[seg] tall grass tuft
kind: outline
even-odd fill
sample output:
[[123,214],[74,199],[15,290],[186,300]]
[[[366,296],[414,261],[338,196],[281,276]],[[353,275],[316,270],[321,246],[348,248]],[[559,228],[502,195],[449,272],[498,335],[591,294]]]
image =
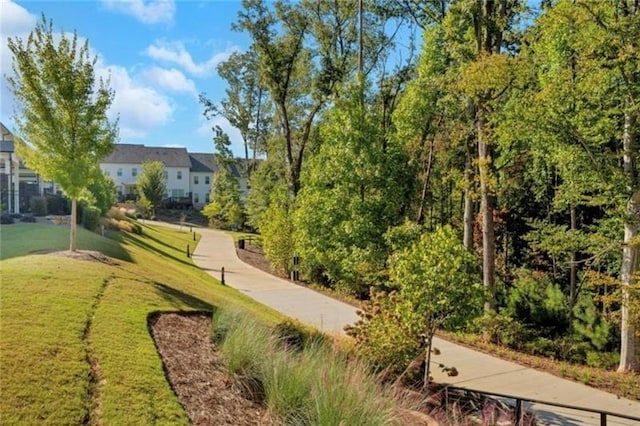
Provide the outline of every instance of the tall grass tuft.
[[411,408],[379,383],[362,361],[350,359],[343,353],[334,349],[321,339],[311,339],[300,349],[297,345],[282,344],[283,336],[278,330],[274,331],[241,313],[221,310],[215,313],[213,320],[213,334],[228,370],[243,380],[250,376],[259,386],[262,393],[261,399],[274,416],[291,425],[388,425],[398,423],[395,410],[401,405]]

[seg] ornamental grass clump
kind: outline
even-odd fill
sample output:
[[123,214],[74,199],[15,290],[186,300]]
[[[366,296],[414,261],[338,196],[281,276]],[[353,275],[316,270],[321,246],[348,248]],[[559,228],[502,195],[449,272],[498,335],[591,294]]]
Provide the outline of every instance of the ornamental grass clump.
[[273,415],[281,419],[285,424],[308,425],[324,424],[383,425],[398,423],[395,410],[403,404],[390,389],[382,386],[370,372],[370,366],[357,359],[352,359],[332,347],[321,339],[311,339],[301,348],[286,343],[279,332],[262,325],[240,313],[219,310],[213,316],[213,340],[217,343],[228,371],[236,376],[240,385],[254,391],[251,396],[263,403]]

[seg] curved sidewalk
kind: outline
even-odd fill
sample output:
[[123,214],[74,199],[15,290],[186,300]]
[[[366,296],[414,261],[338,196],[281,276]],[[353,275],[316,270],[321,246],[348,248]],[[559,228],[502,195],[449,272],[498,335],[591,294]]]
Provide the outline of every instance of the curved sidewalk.
[[[451,384],[459,387],[581,407],[640,417],[640,402],[626,399],[567,380],[488,355],[435,337],[434,346],[441,350],[441,355],[434,357],[433,361],[456,367],[459,373],[457,377],[449,377],[439,371],[436,363],[432,368],[432,375],[437,382]],[[225,281],[228,286],[235,288],[260,302],[302,322],[312,325],[325,332],[342,334],[344,325],[355,322],[358,318],[354,307],[261,271],[241,261],[237,256],[232,238],[224,232],[200,227],[201,239],[193,254],[194,263],[215,278],[219,280],[221,267],[225,267]],[[600,415],[543,405],[533,405],[541,424],[566,425],[600,424]],[[638,425],[638,422],[607,416],[607,425]]]

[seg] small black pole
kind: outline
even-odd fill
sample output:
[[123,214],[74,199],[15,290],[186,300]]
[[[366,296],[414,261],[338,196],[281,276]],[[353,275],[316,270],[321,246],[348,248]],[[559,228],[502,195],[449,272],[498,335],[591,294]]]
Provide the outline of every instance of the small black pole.
[[196,234],[197,233],[193,232],[193,240],[196,241]]
[[224,285],[225,285],[225,271],[223,266],[221,269],[221,284]]
[[187,257],[190,257],[190,247],[191,246],[187,245],[186,253]]

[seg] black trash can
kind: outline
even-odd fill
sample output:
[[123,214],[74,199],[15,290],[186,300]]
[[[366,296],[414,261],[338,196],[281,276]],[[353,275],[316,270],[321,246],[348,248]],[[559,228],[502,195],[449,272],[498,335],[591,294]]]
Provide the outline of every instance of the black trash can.
[[239,239],[238,241],[238,245],[239,249],[240,249],[244,250],[245,248],[245,239]]

